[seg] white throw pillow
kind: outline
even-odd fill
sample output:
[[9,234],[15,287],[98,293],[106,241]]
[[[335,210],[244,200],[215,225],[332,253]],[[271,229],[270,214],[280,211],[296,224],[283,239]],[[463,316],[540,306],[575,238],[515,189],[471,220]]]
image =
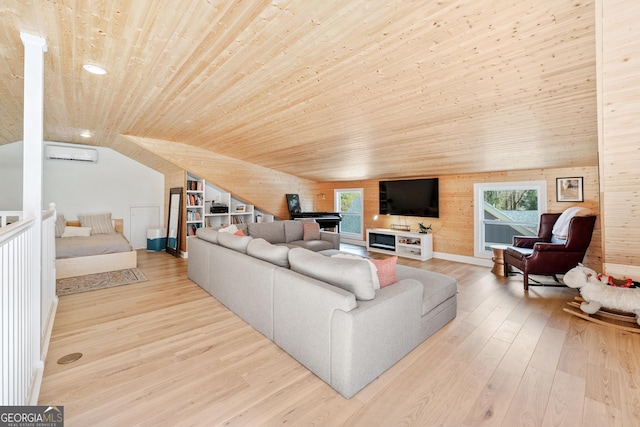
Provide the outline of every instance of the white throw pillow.
[[218,232],[227,233],[233,234],[237,232],[238,230],[237,226],[234,224],[229,225],[229,226],[221,228],[217,230]]
[[66,226],[62,234],[61,238],[76,237],[89,237],[91,234],[91,227],[82,227]]

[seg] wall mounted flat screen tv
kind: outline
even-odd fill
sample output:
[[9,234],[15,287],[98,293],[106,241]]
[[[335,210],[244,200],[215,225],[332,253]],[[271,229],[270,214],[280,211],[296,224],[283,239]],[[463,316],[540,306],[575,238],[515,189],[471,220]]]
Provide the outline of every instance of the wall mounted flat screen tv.
[[438,178],[429,178],[427,179],[395,180],[391,181],[379,181],[379,192],[380,214],[439,218],[439,183]]

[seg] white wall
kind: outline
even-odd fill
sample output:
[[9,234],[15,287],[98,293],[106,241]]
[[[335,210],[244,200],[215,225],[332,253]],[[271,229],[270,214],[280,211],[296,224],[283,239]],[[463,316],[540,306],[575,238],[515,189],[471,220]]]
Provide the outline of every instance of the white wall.
[[[56,203],[57,211],[68,219],[77,219],[77,214],[108,212],[112,212],[112,218],[124,218],[124,234],[130,240],[132,234],[144,232],[146,235],[146,230],[131,230],[131,209],[137,207],[158,207],[159,223],[147,225],[153,228],[167,227],[164,223],[164,175],[113,150],[102,147],[90,147],[98,150],[98,163],[91,163],[44,159],[43,208],[51,202]],[[0,146],[0,210],[22,210],[22,142]],[[62,143],[54,143],[58,145],[67,145]]]
[[9,144],[0,146],[0,210],[7,211],[22,211],[22,199],[23,177],[22,171],[23,157],[23,145],[21,141],[17,143]]

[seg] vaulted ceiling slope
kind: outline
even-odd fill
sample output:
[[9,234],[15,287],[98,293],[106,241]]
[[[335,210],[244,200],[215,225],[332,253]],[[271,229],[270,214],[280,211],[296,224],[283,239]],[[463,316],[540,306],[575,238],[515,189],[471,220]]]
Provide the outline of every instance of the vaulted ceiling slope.
[[[48,45],[45,74],[45,139],[111,147],[120,135],[179,142],[311,180],[324,181],[419,176],[521,169],[597,165],[594,1],[541,0],[533,2],[510,0],[393,1],[359,0],[328,1],[314,0],[191,1],[5,0],[0,3],[0,144],[22,140],[23,47],[19,35],[21,31],[46,38]],[[86,62],[104,67],[109,74],[95,77],[81,69]],[[87,141],[78,135],[85,128],[95,135]]]

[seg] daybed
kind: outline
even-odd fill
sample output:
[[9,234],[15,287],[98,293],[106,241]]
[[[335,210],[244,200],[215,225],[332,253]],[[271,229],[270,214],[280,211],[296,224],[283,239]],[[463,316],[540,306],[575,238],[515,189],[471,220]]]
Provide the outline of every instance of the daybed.
[[[267,241],[256,225],[249,224],[249,236],[239,236],[204,228],[188,240],[188,277],[258,331],[271,340],[347,399],[351,397],[455,317],[457,282],[448,276],[406,266],[395,265],[396,257],[380,260],[376,269],[372,268],[373,262],[332,249],[315,252],[289,243]],[[269,226],[283,229],[294,226],[288,223]],[[300,229],[295,241],[305,240]]]
[[78,215],[79,221],[66,221],[63,215],[58,215],[56,223],[56,279],[65,278],[137,267],[137,253],[123,235],[123,219],[112,219],[110,214],[94,215]]

